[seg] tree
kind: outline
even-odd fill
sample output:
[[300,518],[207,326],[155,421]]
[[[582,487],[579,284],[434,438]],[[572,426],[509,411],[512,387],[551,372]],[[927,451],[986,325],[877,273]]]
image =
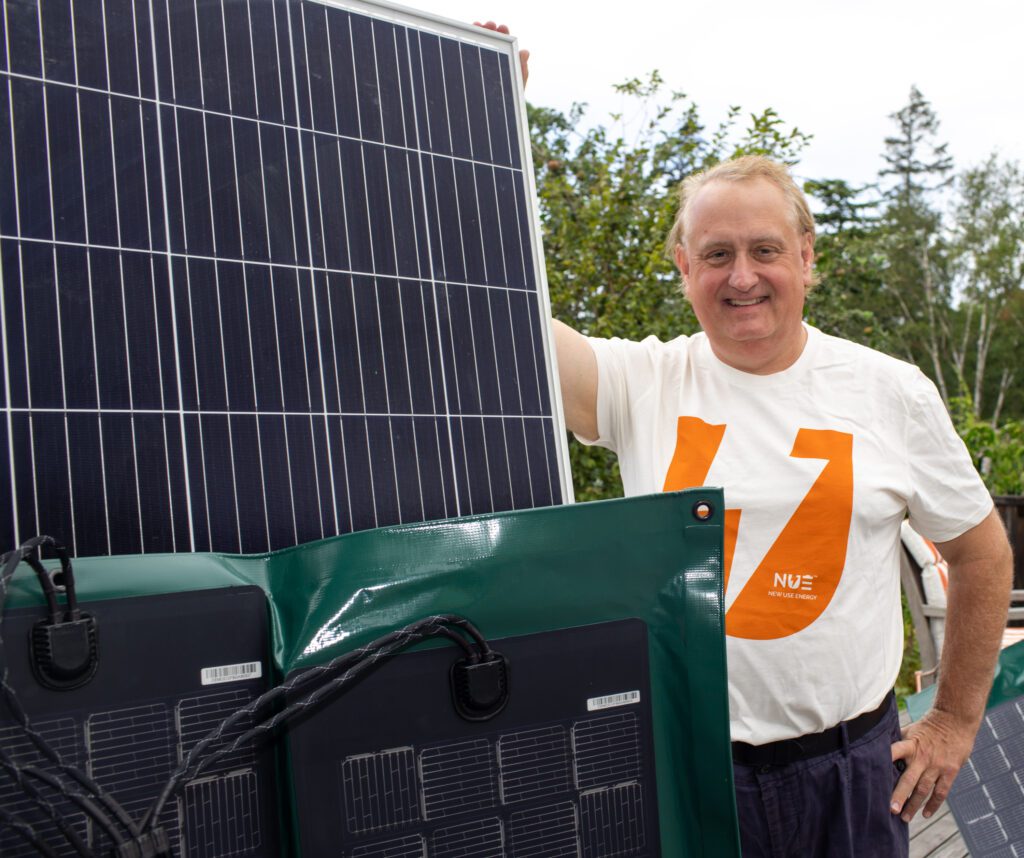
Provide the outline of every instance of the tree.
[[883,258],[878,249],[881,238],[881,221],[878,212],[878,200],[867,197],[873,186],[854,187],[840,178],[805,181],[804,191],[818,202],[815,269],[821,283],[807,297],[806,315],[809,322],[825,332],[886,351],[894,351],[894,338],[888,322],[877,310],[884,305],[883,286]]
[[[960,297],[959,316],[959,335],[952,347],[952,358],[961,387],[970,393],[975,416],[982,416],[984,404],[994,395],[992,426],[997,425],[1010,388],[1017,375],[1017,364],[1024,345],[1024,320],[1020,298],[1024,285],[1024,175],[1018,163],[1000,161],[994,154],[982,165],[965,171],[957,180],[957,198],[955,203],[952,245],[955,255],[957,283]],[[992,356],[999,359],[992,365]]]
[[948,144],[938,142],[939,121],[931,105],[916,87],[911,87],[908,104],[891,116],[897,126],[897,133],[886,138],[883,156],[887,166],[881,170],[881,178],[892,177],[893,181],[884,192],[883,224],[884,284],[895,317],[900,320],[904,338],[903,355],[912,361],[929,367],[943,399],[948,405],[950,397],[943,365],[948,343],[949,327],[947,316],[951,296],[947,246],[943,236],[941,211],[934,202],[936,193],[950,184],[953,161],[947,150]]

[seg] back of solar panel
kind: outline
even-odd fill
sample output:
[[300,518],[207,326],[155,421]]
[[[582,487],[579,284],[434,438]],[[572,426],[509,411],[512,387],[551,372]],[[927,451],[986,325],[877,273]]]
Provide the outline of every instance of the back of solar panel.
[[258,552],[375,526],[563,502],[569,495],[559,404],[552,390],[545,288],[532,205],[532,183],[514,44],[508,38],[378,5],[297,0],[5,0],[0,27],[0,259],[4,369],[0,439],[0,546],[48,532],[82,555],[204,550]]

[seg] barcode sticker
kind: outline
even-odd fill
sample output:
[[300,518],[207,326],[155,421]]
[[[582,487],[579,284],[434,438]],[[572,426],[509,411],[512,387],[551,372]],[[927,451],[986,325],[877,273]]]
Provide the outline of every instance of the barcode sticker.
[[593,711],[639,703],[640,699],[640,690],[631,691],[587,699],[587,707],[588,711]]
[[260,662],[244,663],[203,668],[201,672],[201,682],[203,686],[260,678],[262,674],[262,666]]

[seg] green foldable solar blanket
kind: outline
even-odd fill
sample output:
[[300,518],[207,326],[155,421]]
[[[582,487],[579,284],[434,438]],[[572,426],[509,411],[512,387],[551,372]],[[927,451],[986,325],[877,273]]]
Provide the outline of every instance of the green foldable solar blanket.
[[[264,555],[160,555],[78,559],[72,568],[80,607],[94,624],[95,661],[83,683],[54,667],[44,644],[48,613],[36,577],[23,563],[13,579],[3,633],[12,684],[34,725],[139,819],[146,813],[180,855],[316,856],[551,855],[726,856],[739,854],[731,776],[722,599],[723,502],[720,491],[702,489],[640,498],[489,515],[365,531]],[[0,798],[48,837],[68,837],[11,785],[2,783]],[[68,824],[92,845],[119,836],[78,813]],[[3,855],[35,854],[6,831]],[[291,685],[259,709],[252,702],[286,679]],[[213,743],[204,738],[231,713],[240,711]],[[115,752],[129,743],[139,751],[131,764]],[[18,734],[17,725],[0,723],[3,742]],[[173,774],[179,787],[161,792]],[[35,760],[19,743],[13,752]]]

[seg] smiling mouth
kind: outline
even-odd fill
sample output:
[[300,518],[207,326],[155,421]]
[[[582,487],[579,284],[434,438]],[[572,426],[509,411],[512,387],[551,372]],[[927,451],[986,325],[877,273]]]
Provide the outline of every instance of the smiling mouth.
[[768,296],[761,296],[761,297],[749,299],[726,299],[726,303],[731,306],[738,307],[744,307],[756,305],[764,302],[768,300]]

